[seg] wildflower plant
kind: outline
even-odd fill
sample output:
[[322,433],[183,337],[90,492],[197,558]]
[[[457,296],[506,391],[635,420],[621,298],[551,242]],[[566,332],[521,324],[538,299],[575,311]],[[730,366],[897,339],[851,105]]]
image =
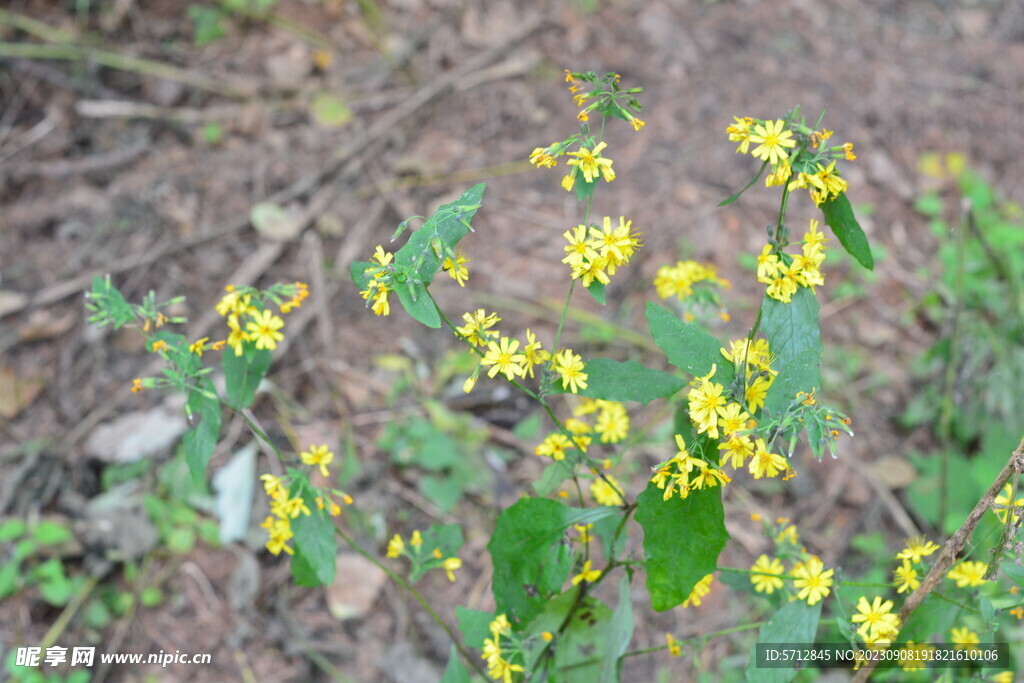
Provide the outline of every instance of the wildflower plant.
[[[748,184],[721,204],[733,203],[767,171],[766,187],[779,194],[779,210],[757,262],[763,297],[745,336],[721,340],[701,326],[686,305],[691,296],[720,307],[718,290],[729,287],[711,265],[680,261],[659,269],[652,286],[664,304],[649,300],[644,312],[651,337],[673,369],[670,373],[630,360],[597,357],[562,340],[578,288],[605,305],[608,287],[644,245],[641,229],[623,212],[592,216],[593,196],[618,180],[605,126],[620,120],[642,134],[640,88],[622,89],[618,74],[566,71],[565,78],[577,108],[577,132],[528,154],[537,169],[566,168],[560,186],[578,199],[579,214],[566,222],[561,248],[541,257],[564,269],[567,295],[553,336],[510,326],[500,310],[445,311],[433,297],[433,286],[472,286],[472,257],[460,245],[484,205],[485,184],[475,185],[409,230],[413,217],[399,224],[391,242],[409,234],[395,250],[377,244],[368,259],[351,264],[351,276],[369,312],[384,318],[401,309],[428,328],[444,329],[477,360],[461,382],[466,393],[473,392],[481,376],[507,383],[533,400],[550,422],[533,447],[545,468],[527,494],[499,513],[488,543],[494,610],[455,609],[460,639],[412,584],[432,570],[457,583],[464,572],[459,525],[434,526],[407,536],[392,532],[380,559],[352,539],[333,519],[351,499],[342,490],[314,486],[310,475],[329,476],[334,457],[327,444],[300,445],[284,475],[262,475],[271,513],[264,521],[270,553],[288,555],[300,586],[333,582],[337,537],[374,562],[414,598],[454,640],[445,680],[467,680],[469,668],[494,680],[617,680],[634,631],[632,582],[643,577],[653,610],[696,609],[727,585],[771,606],[771,617],[682,642],[669,633],[661,649],[676,657],[712,636],[758,629],[758,642],[815,642],[826,604],[849,642],[877,645],[906,637],[921,647],[954,626],[956,643],[996,632],[1002,608],[1024,610],[1018,598],[983,596],[1004,546],[989,564],[966,558],[948,571],[967,538],[951,539],[930,565],[925,562],[940,546],[916,537],[895,558],[891,579],[845,605],[849,588],[863,584],[845,579],[842,566],[804,546],[796,525],[782,517],[761,527],[773,548],[748,567],[723,567],[719,557],[729,541],[723,503],[739,487],[756,488],[763,479],[789,480],[799,475],[795,454],[802,441],[817,460],[837,455],[839,438],[853,435],[850,418],[823,402],[817,287],[825,282],[824,255],[832,238],[864,268],[873,268],[872,252],[847,198],[843,165],[856,159],[851,143],[832,145],[821,118],[808,126],[797,108],[778,118],[735,117],[725,136],[761,164]],[[224,339],[192,341],[161,329],[170,320],[151,298],[138,308],[128,305],[107,280],[96,280],[88,303],[98,324],[140,325],[149,349],[167,361],[163,378],[138,379],[139,388],[167,386],[187,393],[187,412],[197,418],[184,442],[194,476],[202,476],[219,434],[221,409],[247,409],[287,328],[285,315],[308,294],[303,284],[230,289],[216,308],[225,319]],[[652,402],[663,402],[673,413],[671,436],[661,445],[662,461],[633,453],[636,412]],[[957,604],[980,604],[962,625],[952,613],[913,622],[904,617],[933,592],[944,575]],[[1020,519],[1009,463],[982,510],[998,496],[1008,524]],[[219,395],[204,364],[208,351],[219,351],[227,395]],[[790,218],[791,199],[800,195],[816,217]],[[639,465],[651,468],[639,492],[628,477]],[[1003,573],[1024,586],[1024,574],[1004,566]],[[642,553],[628,539],[640,526]],[[265,434],[250,420],[254,434],[276,449]],[[797,243],[791,240],[795,225],[807,226]]]

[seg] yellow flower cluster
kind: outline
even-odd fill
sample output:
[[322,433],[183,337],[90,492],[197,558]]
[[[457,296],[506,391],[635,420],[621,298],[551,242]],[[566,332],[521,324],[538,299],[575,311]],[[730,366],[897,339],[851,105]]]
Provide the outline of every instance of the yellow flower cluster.
[[[251,343],[259,350],[274,350],[284,336],[279,330],[284,326],[284,320],[262,304],[256,305],[262,298],[277,303],[281,313],[286,314],[299,307],[308,296],[308,286],[304,283],[297,282],[286,285],[276,285],[266,292],[261,293],[250,287],[237,288],[231,284],[225,287],[226,293],[214,308],[225,319],[229,330],[228,338],[208,344],[209,338],[205,337],[189,345],[189,351],[201,357],[206,350],[218,351],[229,345],[237,356],[243,355],[246,343]],[[289,300],[283,300],[281,295],[288,296]]]
[[772,244],[765,245],[757,260],[758,268],[758,281],[768,285],[767,292],[768,296],[788,304],[800,286],[809,287],[813,290],[815,286],[824,284],[824,276],[819,267],[824,260],[824,243],[827,239],[817,230],[819,221],[812,219],[802,242],[802,252],[799,256],[782,258],[773,249]]
[[550,370],[560,376],[563,388],[575,393],[586,388],[588,375],[583,371],[585,366],[580,356],[567,349],[554,354],[544,349],[532,331],[527,329],[525,346],[517,339],[503,336],[492,327],[502,319],[493,313],[488,314],[482,308],[463,314],[464,325],[456,327],[456,331],[470,344],[482,352],[480,365],[464,384],[464,392],[469,393],[475,385],[481,369],[488,367],[487,375],[492,378],[501,373],[511,382],[517,378],[534,377],[535,367],[547,363]]
[[390,272],[388,267],[392,261],[394,256],[392,253],[384,251],[381,245],[377,245],[371,261],[372,265],[365,270],[365,274],[372,276],[366,288],[360,291],[361,296],[369,304],[372,300],[371,308],[374,314],[380,316],[386,316],[390,314],[390,307],[389,296],[393,290],[388,283]]
[[596,503],[604,506],[621,507],[624,503],[622,493],[624,490],[622,486],[615,478],[610,475],[604,475],[603,478],[596,478],[592,483],[589,490]]
[[567,165],[573,168],[562,180],[562,187],[567,191],[572,191],[578,176],[581,172],[587,184],[596,181],[599,175],[606,182],[612,182],[616,177],[612,168],[613,160],[602,156],[601,152],[607,147],[607,142],[601,141],[590,150],[581,146],[579,150],[567,153],[567,156],[572,156],[576,158],[568,161]]
[[500,614],[488,625],[492,637],[483,641],[482,658],[486,660],[488,668],[488,674],[495,680],[500,680],[506,683],[511,683],[513,673],[520,672],[524,670],[522,665],[510,663],[502,646],[502,635],[508,641],[513,641],[511,624],[505,614]]
[[[593,439],[592,434],[596,432],[601,443],[618,443],[627,437],[630,426],[630,420],[624,405],[620,402],[585,398],[573,412],[575,417],[566,420],[565,426],[571,437],[561,432],[552,432],[534,450],[536,455],[550,458],[556,461],[564,460],[569,449],[579,449],[585,454]],[[597,413],[594,425],[578,418],[582,416]]]
[[659,268],[653,283],[659,297],[664,299],[675,296],[680,300],[687,298],[693,293],[693,287],[696,283],[707,281],[722,287],[727,287],[731,286],[728,280],[718,277],[715,267],[710,264],[702,264],[688,259],[687,261],[679,261],[673,266],[666,265]]
[[751,438],[758,422],[750,415],[763,407],[767,393],[777,373],[770,366],[773,359],[766,339],[730,341],[730,349],[721,348],[721,353],[738,371],[744,371],[746,389],[742,402],[730,400],[723,385],[712,381],[717,369],[715,364],[705,376],[695,378],[688,395],[689,418],[698,433],[719,441],[717,458],[711,460],[706,453],[699,457],[689,451],[681,434],[674,435],[678,451],[673,458],[657,466],[651,480],[664,492],[664,499],[668,500],[676,494],[685,499],[690,490],[729,484],[731,480],[721,468],[728,462],[736,471],[746,466],[753,478],[774,477],[784,473],[786,479],[796,476],[785,457],[770,451],[763,438]]
[[[260,526],[267,529],[269,537],[266,546],[270,552],[276,555],[283,551],[293,555],[293,551],[286,543],[294,536],[289,522],[301,514],[308,516],[312,513],[301,497],[289,498],[287,477],[280,477],[270,474],[265,474],[260,477],[263,482],[264,489],[271,501],[270,509],[271,513]],[[300,457],[303,463],[317,467],[324,477],[330,476],[327,467],[335,456],[326,445],[311,445],[309,451],[301,453]],[[314,499],[318,509],[322,510],[326,508],[333,517],[341,514],[342,509],[340,505],[322,493]],[[354,501],[349,495],[333,489],[331,493],[339,496],[347,506]]]
[[720,467],[712,467],[706,460],[690,455],[682,435],[676,434],[675,440],[679,450],[673,458],[658,466],[651,480],[660,489],[664,491],[663,499],[667,501],[676,493],[682,498],[687,498],[691,489],[698,490],[707,487],[726,486],[731,480]]
[[[807,189],[816,206],[847,191],[847,181],[840,176],[836,168],[836,160],[842,158],[853,161],[856,157],[852,143],[846,143],[813,153],[806,158],[791,158],[790,153],[797,145],[793,130],[786,127],[786,122],[780,119],[763,121],[747,117],[733,117],[735,122],[726,129],[729,140],[739,143],[735,152],[747,154],[770,164],[771,170],[765,181],[768,187],[788,184],[788,192],[800,188]],[[807,131],[804,140],[809,141],[810,147],[817,150],[821,144],[832,136],[832,131],[824,129],[820,131]],[[754,149],[749,149],[752,144],[757,145]],[[794,174],[794,163],[797,169]]]
[[408,546],[413,549],[409,551],[403,538],[397,533],[389,540],[386,550],[386,558],[397,558],[405,555],[416,566],[425,562],[430,563],[429,569],[443,568],[450,582],[456,582],[454,571],[462,567],[462,560],[456,556],[445,558],[440,548],[435,548],[425,557],[422,550],[423,540],[420,530],[413,530]]
[[612,227],[611,218],[606,216],[603,220],[603,227],[579,225],[562,234],[568,244],[564,249],[567,255],[562,261],[570,266],[572,279],[581,281],[585,287],[589,287],[596,281],[606,285],[610,282],[609,276],[614,275],[618,267],[627,264],[637,248],[643,245],[641,235],[633,229],[632,222],[620,216],[618,226]]

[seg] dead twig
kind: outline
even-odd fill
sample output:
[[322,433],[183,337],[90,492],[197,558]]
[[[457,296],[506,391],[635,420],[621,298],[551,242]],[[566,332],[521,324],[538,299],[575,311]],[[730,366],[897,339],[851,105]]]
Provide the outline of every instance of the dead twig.
[[130,144],[107,152],[92,155],[78,159],[35,162],[11,162],[0,165],[0,178],[7,176],[16,181],[34,177],[41,177],[51,179],[63,178],[74,175],[109,171],[130,164],[151,149],[151,140],[145,135]]
[[[969,539],[981,518],[990,508],[994,501],[1011,477],[1024,471],[1024,438],[1020,443],[990,487],[968,515],[964,523],[949,539],[944,545],[930,571],[917,589],[907,598],[898,614],[900,623],[904,624],[912,613],[935,588],[955,561],[957,556]],[[867,680],[877,664],[878,660],[873,660],[857,672],[852,683],[862,683]],[[998,547],[995,552],[1001,553],[1004,548]]]

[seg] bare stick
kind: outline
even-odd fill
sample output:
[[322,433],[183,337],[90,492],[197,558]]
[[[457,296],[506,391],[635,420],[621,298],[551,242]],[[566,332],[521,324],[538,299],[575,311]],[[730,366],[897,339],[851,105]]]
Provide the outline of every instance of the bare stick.
[[[1024,437],[990,487],[967,517],[963,525],[951,536],[942,549],[930,571],[920,585],[905,601],[898,615],[901,624],[905,624],[907,619],[921,603],[935,588],[955,561],[956,557],[971,536],[981,518],[992,505],[995,498],[1014,474],[1024,472]],[[855,683],[865,682],[879,661],[873,660],[859,670],[852,680]],[[997,553],[1002,551],[1001,547],[996,549]]]

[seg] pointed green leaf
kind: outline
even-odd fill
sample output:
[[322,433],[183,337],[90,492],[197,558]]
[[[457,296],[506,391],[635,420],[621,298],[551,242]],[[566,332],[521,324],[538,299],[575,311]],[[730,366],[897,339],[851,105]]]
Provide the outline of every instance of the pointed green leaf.
[[632,601],[631,597],[629,576],[623,575],[619,583],[619,597],[617,606],[606,626],[601,650],[603,658],[600,670],[599,683],[617,683],[621,678],[622,658],[633,636],[634,626]]
[[717,560],[729,537],[724,524],[724,516],[720,487],[692,491],[685,500],[676,495],[667,501],[663,500],[663,491],[651,482],[638,498],[636,519],[643,529],[647,579],[646,583],[654,610],[663,611],[679,605],[687,599],[694,586],[707,575],[715,571]]
[[441,327],[441,320],[434,302],[424,286],[413,283],[406,283],[402,285],[397,285],[395,290],[401,304],[409,315],[424,325],[435,329]]
[[734,369],[721,353],[722,343],[695,324],[682,322],[678,317],[657,303],[648,301],[646,315],[654,342],[665,352],[669,362],[690,374],[697,376],[702,376],[710,372],[712,365],[717,365],[714,381],[728,388],[734,378]]
[[655,399],[671,396],[686,386],[686,382],[676,376],[657,370],[648,368],[633,360],[622,362],[604,358],[599,358],[585,362],[585,370],[588,375],[588,386],[578,393],[587,397],[612,401],[637,401],[645,405]]
[[822,350],[818,319],[818,303],[812,289],[800,287],[793,296],[791,302],[787,304],[765,295],[762,312],[762,329],[768,340],[770,351],[776,358],[771,368],[779,372],[767,394],[765,409],[777,415],[784,411],[800,391],[809,392],[821,386],[820,357]]
[[299,476],[290,486],[289,495],[293,497],[300,496],[310,511],[310,515],[300,514],[291,521],[291,528],[294,533],[294,554],[292,560],[292,573],[297,585],[309,587],[333,584],[336,570],[336,555],[338,546],[333,523],[327,509],[319,510],[316,501],[317,494],[303,474]]
[[602,305],[606,305],[606,285],[595,279],[592,282],[590,286],[586,287],[587,290],[596,301]]
[[[204,480],[207,464],[212,456],[219,438],[222,414],[220,402],[216,397],[214,384],[207,378],[201,378],[197,383],[196,387],[189,390],[186,406],[186,413],[192,417],[188,420],[193,425],[183,438],[183,446],[186,462],[194,482],[200,482]],[[228,350],[224,353],[233,355],[233,351]]]
[[868,270],[873,270],[874,261],[867,238],[855,217],[852,207],[845,194],[840,194],[822,203],[820,207],[828,224],[846,251]]
[[449,655],[447,664],[440,683],[471,683],[471,678],[470,673],[461,659],[458,651],[454,644],[451,644],[449,648]]
[[462,634],[464,642],[469,646],[478,649],[482,649],[484,640],[490,637],[489,625],[495,616],[492,612],[487,612],[471,609],[460,605],[454,608],[459,630]]
[[251,345],[243,346],[244,353],[240,356],[236,355],[230,347],[226,348],[222,355],[222,367],[224,371],[227,397],[229,405],[238,410],[242,410],[249,407],[254,399],[255,393],[270,366],[272,358],[272,351],[265,349],[260,351]]
[[412,234],[407,242],[395,255],[395,264],[414,267],[414,277],[424,286],[430,285],[444,257],[436,253],[431,241],[438,237],[449,249],[454,249],[457,244],[468,232],[468,226],[480,206],[486,185],[481,183],[469,189],[455,201],[443,205],[417,230]]
[[[759,631],[758,644],[774,644],[784,647],[796,644],[808,644],[814,642],[820,618],[822,603],[811,606],[797,599],[782,606]],[[793,679],[798,673],[797,668],[770,668],[758,665],[756,645],[746,670],[746,680],[758,683],[785,683]]]
[[574,188],[576,195],[578,201],[584,201],[592,194],[597,183],[597,179],[588,182],[582,176],[578,176],[574,184]]
[[594,524],[596,528],[606,518],[623,518],[623,509],[605,506],[580,509],[568,508],[555,501],[545,499],[523,498],[501,513],[488,547],[494,568],[492,587],[498,605],[495,613],[505,613],[513,623],[530,618],[539,611],[550,596],[558,592],[565,581],[572,566],[572,550],[565,541],[565,534],[575,524]]
[[[558,640],[553,645],[554,651],[551,680],[568,683],[592,683],[602,676],[602,664],[607,653],[602,650],[607,641],[608,628],[613,612],[604,604],[592,596],[579,597],[579,587],[573,587],[565,593],[556,597],[546,604],[542,613],[529,624],[528,632],[538,634],[543,632],[558,633]],[[531,669],[535,667],[539,656],[545,649],[544,642],[537,639],[536,645],[524,656]]]
[[493,590],[498,613],[506,613],[510,619],[529,620],[540,612],[553,595],[559,593],[572,568],[573,556],[570,545],[562,542],[565,531],[572,523],[573,510],[553,500],[534,498],[523,498],[501,513],[488,546],[494,567]]

